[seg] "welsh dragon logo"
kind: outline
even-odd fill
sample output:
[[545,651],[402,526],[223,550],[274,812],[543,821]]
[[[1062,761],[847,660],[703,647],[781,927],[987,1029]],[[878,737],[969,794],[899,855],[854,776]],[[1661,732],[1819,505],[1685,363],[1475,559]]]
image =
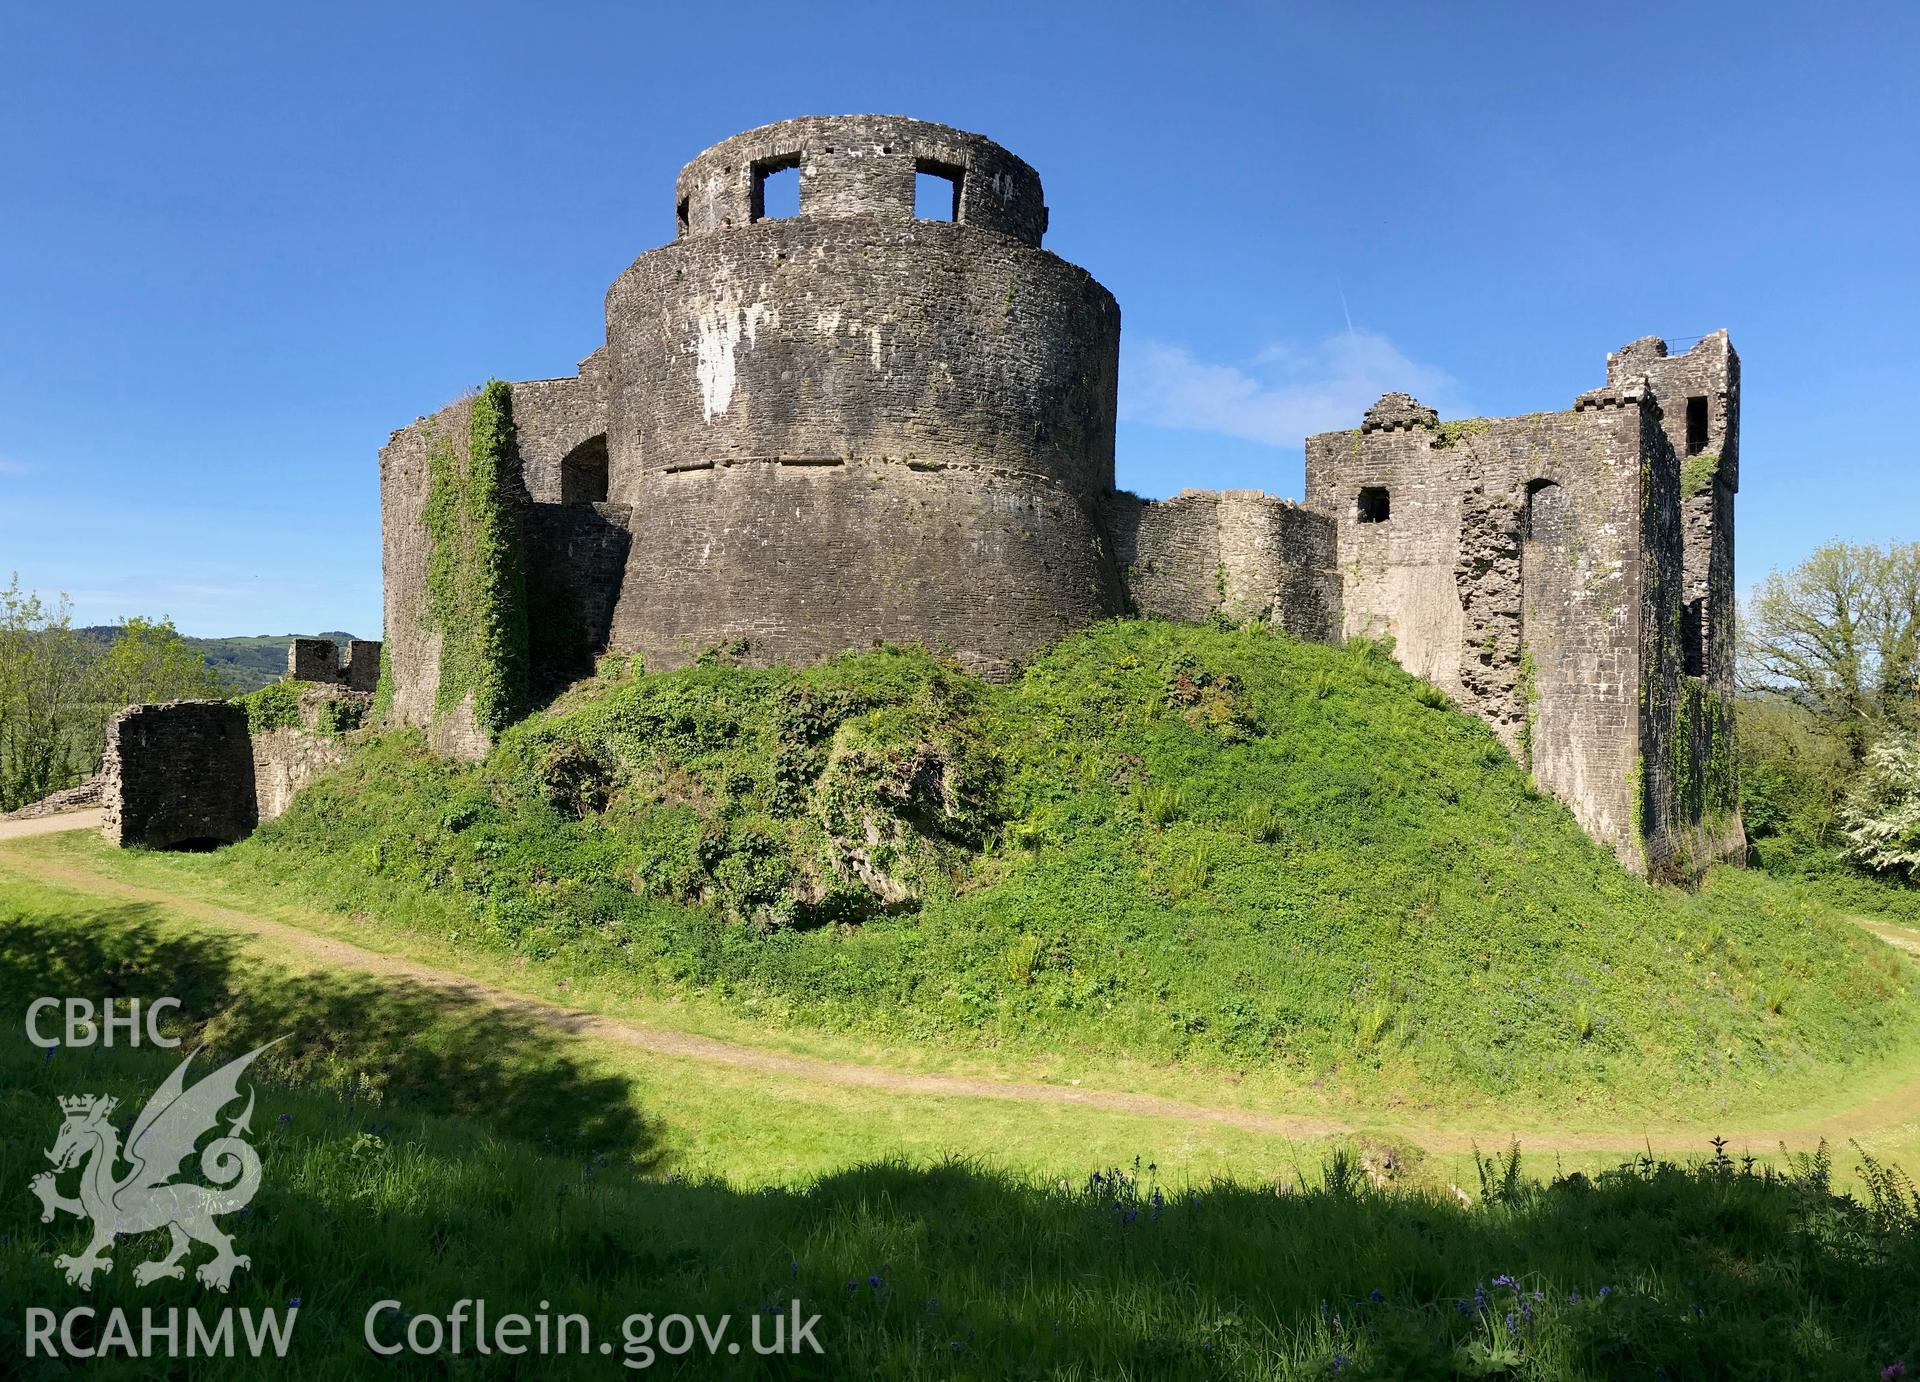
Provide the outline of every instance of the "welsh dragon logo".
[[[199,1170],[215,1187],[171,1183],[204,1134],[217,1128],[222,1110],[239,1097],[240,1075],[272,1042],[228,1063],[187,1089],[184,1079],[197,1051],[188,1055],[148,1101],[128,1131],[124,1148],[110,1117],[118,1101],[108,1096],[83,1095],[58,1100],[65,1118],[48,1158],[55,1169],[35,1176],[30,1187],[43,1204],[42,1222],[51,1222],[56,1210],[92,1221],[93,1235],[84,1253],[54,1258],[70,1283],[90,1291],[94,1273],[113,1270],[106,1253],[117,1236],[168,1228],[172,1239],[165,1255],[134,1268],[135,1285],[186,1275],[182,1261],[196,1241],[213,1248],[215,1256],[195,1270],[199,1282],[226,1292],[235,1269],[251,1266],[248,1256],[234,1254],[232,1238],[217,1227],[216,1218],[240,1210],[252,1200],[262,1180],[259,1156],[245,1139],[255,1101],[249,1089],[245,1109],[200,1153]],[[78,1198],[59,1194],[57,1176],[79,1166]]]

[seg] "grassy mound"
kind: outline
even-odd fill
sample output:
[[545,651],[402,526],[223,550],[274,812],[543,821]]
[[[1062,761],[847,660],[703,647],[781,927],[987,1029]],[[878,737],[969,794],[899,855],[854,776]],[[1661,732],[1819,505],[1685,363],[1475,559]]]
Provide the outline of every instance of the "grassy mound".
[[1765,1096],[1889,1049],[1913,1028],[1914,1000],[1905,964],[1833,914],[1761,879],[1726,871],[1698,896],[1651,889],[1626,876],[1557,803],[1538,795],[1492,735],[1370,645],[1311,646],[1264,634],[1126,621],[1068,638],[1010,687],[987,686],[922,653],[880,650],[803,670],[704,666],[662,676],[604,675],[508,733],[477,767],[433,760],[411,734],[376,740],[220,865],[296,881],[309,892],[465,943],[622,971],[655,992],[701,994],[777,1024],[1036,1051],[1069,1048],[1333,1080],[1347,1090],[1682,1105],[1711,1085]]

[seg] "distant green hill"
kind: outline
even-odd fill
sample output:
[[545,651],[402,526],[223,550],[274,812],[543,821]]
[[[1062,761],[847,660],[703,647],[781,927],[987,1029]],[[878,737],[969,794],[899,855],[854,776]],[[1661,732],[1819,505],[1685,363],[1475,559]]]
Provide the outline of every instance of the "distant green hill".
[[[268,635],[215,638],[183,637],[183,641],[201,653],[209,665],[237,692],[252,691],[277,681],[285,674],[288,647],[295,636],[315,636],[333,640],[343,648],[353,635],[338,630],[314,635]],[[119,635],[118,625],[82,627],[78,632],[87,641],[103,646],[111,644]]]

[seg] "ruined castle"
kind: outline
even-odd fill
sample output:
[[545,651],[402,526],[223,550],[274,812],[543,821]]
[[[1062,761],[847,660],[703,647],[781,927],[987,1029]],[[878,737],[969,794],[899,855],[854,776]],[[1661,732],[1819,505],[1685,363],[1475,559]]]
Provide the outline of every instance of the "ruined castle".
[[[1534,775],[1633,870],[1682,874],[1741,845],[1731,763],[1732,503],[1737,486],[1738,360],[1723,332],[1677,357],[1651,337],[1609,356],[1606,382],[1554,414],[1448,422],[1403,393],[1384,396],[1352,430],[1307,438],[1304,505],[1252,491],[1188,491],[1161,503],[1118,491],[1113,472],[1120,309],[1092,276],[1041,247],[1049,216],[1036,170],[984,137],[913,119],[860,116],[793,119],[725,139],[685,165],[674,188],[675,239],[636,258],[605,295],[606,340],[568,377],[511,384],[507,425],[464,399],[396,433],[380,455],[386,640],[380,715],[422,729],[442,752],[481,754],[495,726],[479,702],[470,626],[511,625],[499,609],[450,606],[450,563],[507,546],[528,613],[515,642],[482,644],[546,688],[586,673],[600,652],[639,654],[653,671],[683,665],[715,646],[752,661],[805,661],[883,641],[920,642],[996,678],[1063,633],[1111,615],[1257,618],[1304,640],[1391,636],[1399,660],[1485,720]],[[485,483],[504,516],[490,526],[447,526],[455,488]],[[770,216],[769,189],[797,180],[797,211]],[[506,452],[478,458],[481,434],[503,436]]]

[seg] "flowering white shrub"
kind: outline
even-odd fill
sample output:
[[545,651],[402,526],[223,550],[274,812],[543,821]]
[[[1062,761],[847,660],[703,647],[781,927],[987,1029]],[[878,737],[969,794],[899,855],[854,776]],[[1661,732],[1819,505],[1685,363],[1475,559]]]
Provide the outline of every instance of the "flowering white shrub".
[[1870,751],[1858,785],[1841,808],[1841,820],[1850,844],[1846,856],[1878,872],[1899,874],[1920,882],[1920,738],[1912,735],[1888,735]]

